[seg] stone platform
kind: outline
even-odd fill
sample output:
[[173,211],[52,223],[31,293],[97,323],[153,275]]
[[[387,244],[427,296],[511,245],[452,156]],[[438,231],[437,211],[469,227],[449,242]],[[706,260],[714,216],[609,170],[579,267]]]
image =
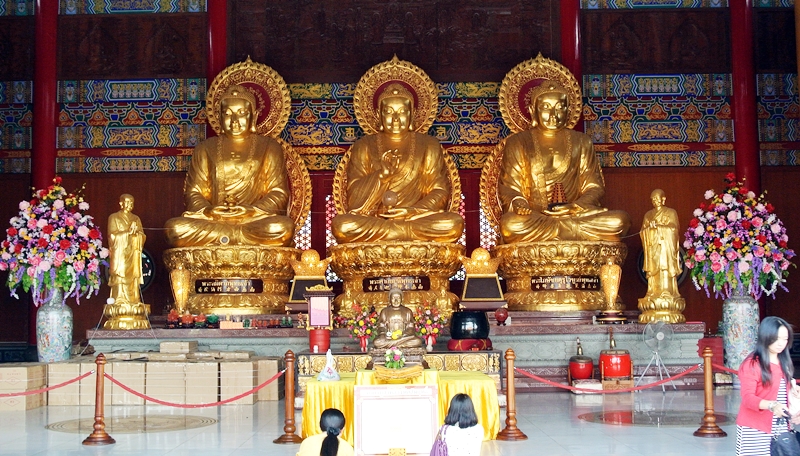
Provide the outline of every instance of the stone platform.
[[[629,350],[634,364],[634,376],[638,377],[651,359],[652,352],[642,339],[643,325],[636,323],[613,325],[599,325],[590,323],[595,312],[579,312],[510,312],[510,326],[497,326],[492,312],[488,313],[491,326],[490,335],[494,350],[499,353],[500,373],[505,369],[504,352],[511,347],[516,354],[515,366],[552,381],[566,384],[568,361],[576,352],[575,338],[580,337],[585,355],[592,358],[596,366],[601,350],[609,348],[609,329],[613,330],[617,349]],[[160,329],[123,331],[89,330],[86,335],[96,352],[110,353],[116,351],[158,351],[160,341],[167,340],[198,340],[198,350],[244,350],[253,352],[255,356],[284,356],[289,349],[297,355],[309,352],[308,331],[302,328],[228,329]],[[703,362],[698,353],[698,343],[704,336],[706,325],[700,321],[672,325],[674,337],[660,355],[672,376]],[[354,367],[359,356],[369,357],[360,352],[358,340],[349,338],[346,329],[336,329],[332,331],[331,348],[333,353],[352,357]],[[555,388],[516,373],[515,385],[518,392],[551,391]],[[702,368],[675,382],[681,389],[703,389]],[[449,331],[445,331],[438,339],[433,354],[439,356],[457,352],[448,352]],[[641,384],[647,384],[657,380],[658,374],[652,366]]]

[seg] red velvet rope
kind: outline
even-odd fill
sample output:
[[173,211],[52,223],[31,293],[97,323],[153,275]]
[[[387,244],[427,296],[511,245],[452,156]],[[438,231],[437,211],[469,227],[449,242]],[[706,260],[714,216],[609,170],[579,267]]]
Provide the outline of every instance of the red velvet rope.
[[523,375],[555,387],[561,388],[573,391],[602,394],[628,392],[646,389],[661,385],[667,382],[678,379],[700,368],[700,365],[695,365],[685,371],[668,378],[649,384],[631,388],[608,390],[600,390],[584,388],[580,388],[562,384],[551,381],[519,369],[520,368],[514,368],[515,371]]
[[232,402],[254,393],[271,383],[282,375],[285,371],[285,369],[276,374],[271,378],[254,388],[248,391],[228,399],[212,403],[196,404],[181,404],[164,401],[154,398],[138,392],[123,384],[109,375],[110,374],[104,374],[105,377],[126,391],[134,395],[142,398],[148,401],[162,405],[170,406],[178,408],[201,408],[222,405]]
[[70,384],[81,380],[95,373],[95,369],[82,375],[72,379],[59,384],[53,386],[35,390],[31,391],[18,392],[12,393],[6,393],[0,394],[0,398],[3,397],[10,397],[31,395],[40,393],[52,390],[63,387]]
[[712,367],[719,370],[733,374],[738,375],[738,371],[729,368],[721,365],[715,364],[712,363]]

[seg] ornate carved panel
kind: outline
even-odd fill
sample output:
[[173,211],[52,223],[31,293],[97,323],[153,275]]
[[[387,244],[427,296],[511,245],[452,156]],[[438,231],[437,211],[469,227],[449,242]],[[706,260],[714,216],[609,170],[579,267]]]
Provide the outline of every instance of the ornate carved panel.
[[60,16],[58,30],[58,77],[63,80],[86,79],[127,79],[149,77],[166,77],[173,78],[205,76],[205,58],[207,46],[205,14],[95,15]]
[[549,57],[560,58],[559,3],[554,0],[534,0],[523,2],[504,0],[489,2],[478,0],[413,1],[409,0],[389,1],[343,0],[332,2],[285,0],[265,2],[258,0],[230,0],[229,4],[228,27],[229,63],[243,60],[249,55],[253,60],[271,65],[289,82],[331,82],[356,81],[372,65],[391,58],[394,54],[421,67],[436,81],[499,81],[516,63],[536,56],[537,52]]
[[8,81],[13,80],[32,80],[34,65],[34,16],[0,16],[0,80]]
[[755,28],[754,32],[756,39],[755,57],[756,71],[762,73],[797,73],[794,12],[791,8],[775,9],[755,8]]
[[708,8],[702,9],[616,11],[610,10],[582,10],[583,72],[591,74],[636,73],[730,73],[729,18],[727,9]]

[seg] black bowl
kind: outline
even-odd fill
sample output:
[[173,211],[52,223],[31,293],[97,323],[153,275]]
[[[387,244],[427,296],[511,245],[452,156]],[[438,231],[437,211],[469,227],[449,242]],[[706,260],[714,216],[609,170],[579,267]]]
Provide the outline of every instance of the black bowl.
[[451,322],[450,331],[452,339],[484,339],[488,338],[490,330],[489,322],[485,312],[479,311],[460,311],[454,312],[451,316]]

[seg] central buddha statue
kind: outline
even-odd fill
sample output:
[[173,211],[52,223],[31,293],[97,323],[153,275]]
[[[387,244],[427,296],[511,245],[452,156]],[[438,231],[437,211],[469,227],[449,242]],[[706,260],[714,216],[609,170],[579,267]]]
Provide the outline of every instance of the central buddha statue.
[[531,129],[514,134],[506,140],[498,192],[504,213],[500,221],[500,232],[504,243],[559,240],[618,241],[627,231],[630,225],[629,216],[623,211],[612,211],[602,207],[599,202],[604,193],[604,181],[589,135],[566,128],[569,109],[569,100],[567,90],[554,81],[545,81],[530,92],[527,105],[531,120]]
[[414,107],[414,97],[402,84],[394,83],[388,85],[378,96],[378,114],[380,118],[380,132],[360,138],[352,145],[347,172],[347,186],[346,197],[348,212],[336,216],[332,221],[332,232],[338,243],[386,241],[419,241],[454,242],[461,236],[464,221],[459,214],[446,211],[451,192],[450,183],[445,166],[444,153],[438,140],[428,135],[415,132],[412,123]]
[[223,135],[205,140],[195,148],[184,186],[185,211],[181,216],[167,220],[166,227],[168,242],[174,247],[184,247],[214,245],[264,245],[287,246],[293,244],[294,222],[287,215],[290,193],[281,144],[273,138],[256,134],[255,96],[243,86],[231,85],[221,97],[219,116]]
[[389,293],[389,304],[381,310],[379,315],[377,333],[372,345],[377,349],[383,349],[392,347],[405,348],[415,348],[423,346],[422,339],[416,336],[416,332],[414,323],[413,312],[403,304],[403,294],[399,289],[393,288]]

